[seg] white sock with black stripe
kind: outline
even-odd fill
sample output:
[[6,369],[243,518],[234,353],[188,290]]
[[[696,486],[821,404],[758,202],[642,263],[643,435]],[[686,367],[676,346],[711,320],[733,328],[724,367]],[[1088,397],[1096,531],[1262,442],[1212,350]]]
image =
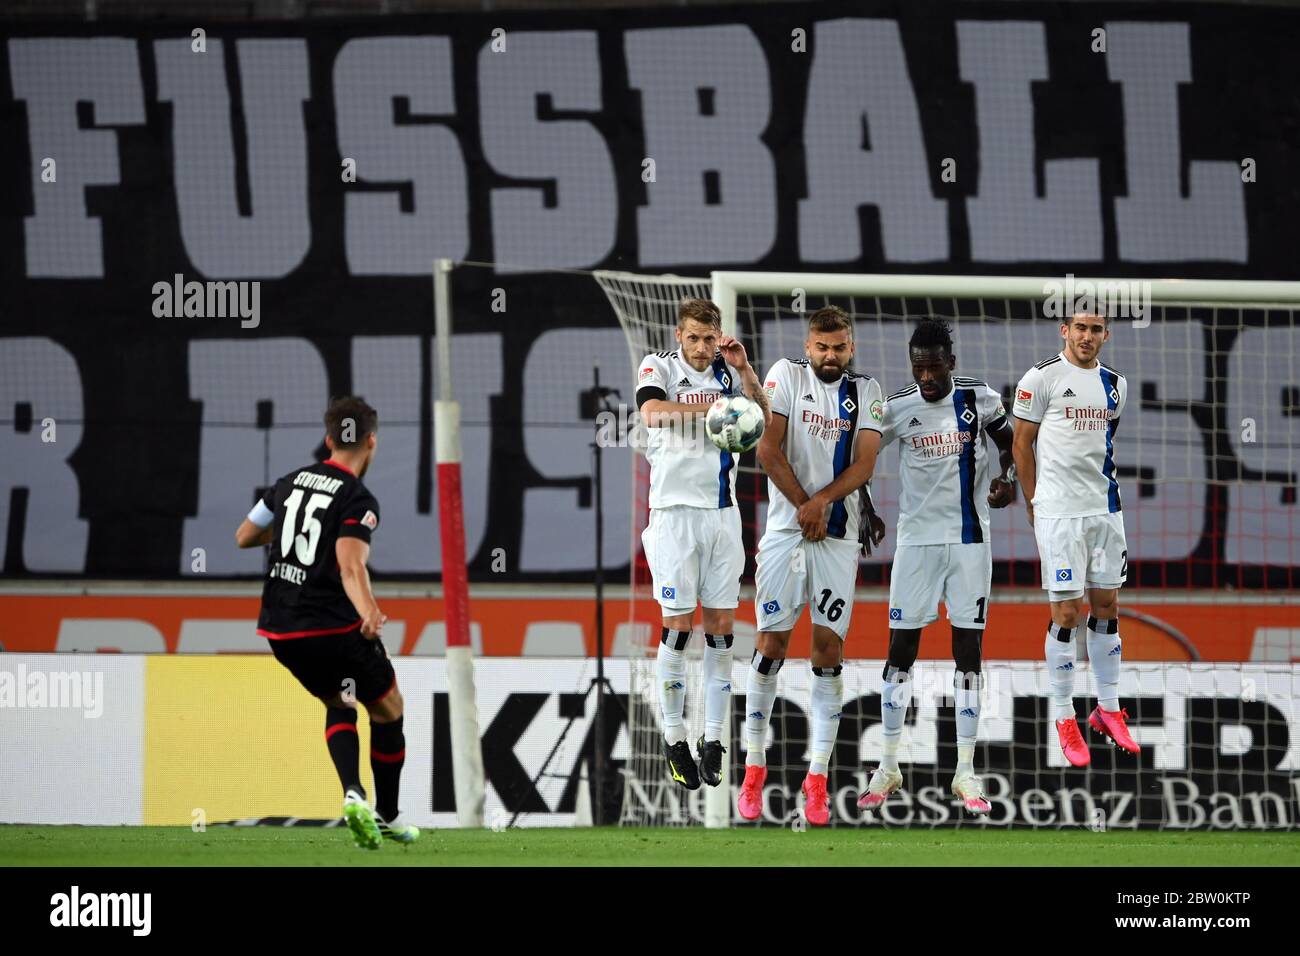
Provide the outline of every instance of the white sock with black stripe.
[[1089,659],[1096,684],[1096,691],[1099,705],[1103,710],[1113,712],[1119,710],[1118,692],[1122,655],[1117,619],[1104,620],[1091,615],[1088,620],[1087,644]]
[[672,631],[665,627],[662,632],[657,658],[657,670],[659,697],[663,722],[663,732],[666,742],[671,745],[686,740],[686,732],[683,720],[684,703],[686,694],[686,666],[684,652],[691,631]]
[[812,721],[810,774],[826,775],[833,752],[841,719],[843,691],[842,664],[834,667],[813,667],[811,694]]
[[1075,648],[1072,628],[1064,628],[1049,622],[1045,643],[1045,657],[1049,672],[1049,680],[1054,721],[1077,717],[1073,701],[1073,694],[1075,675]]
[[980,672],[967,672],[957,671],[954,675],[954,694],[956,713],[956,726],[958,755],[957,768],[958,774],[973,773],[973,757],[978,734],[978,729],[981,705],[980,701],[982,681]]
[[747,714],[745,726],[746,766],[766,766],[766,737],[772,709],[777,694],[778,674],[785,659],[772,659],[764,657],[755,651],[752,658],[747,678],[745,710]]
[[912,691],[909,671],[900,670],[892,665],[887,665],[881,688],[881,711],[883,746],[881,768],[891,771],[899,770],[898,752]]
[[714,635],[706,633],[703,664],[704,702],[704,740],[709,741],[720,741],[727,709],[730,703],[732,674],[732,652],[733,634]]

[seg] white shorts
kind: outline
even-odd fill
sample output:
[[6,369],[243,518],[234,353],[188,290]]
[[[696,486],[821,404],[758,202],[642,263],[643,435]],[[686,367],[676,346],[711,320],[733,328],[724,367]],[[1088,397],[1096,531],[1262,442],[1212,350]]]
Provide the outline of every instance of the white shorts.
[[1034,529],[1042,567],[1042,587],[1050,592],[1050,599],[1056,601],[1081,598],[1085,588],[1117,589],[1125,582],[1127,573],[1127,546],[1121,512],[1083,517],[1035,517]]
[[694,612],[698,603],[710,609],[735,609],[738,605],[740,581],[745,561],[739,509],[735,507],[719,508],[675,507],[651,509],[649,522],[641,536],[643,547],[652,576],[655,597],[667,616]]
[[919,629],[936,620],[938,601],[944,600],[949,621],[956,627],[981,630],[985,628],[991,584],[992,559],[990,543],[897,545],[893,561],[890,582],[889,627],[903,629]]
[[858,567],[858,541],[828,538],[815,542],[806,541],[799,530],[780,530],[766,533],[760,541],[755,580],[755,602],[758,631],[780,632],[792,630],[806,604],[811,606],[812,622],[832,629],[843,641],[848,631],[853,608]]

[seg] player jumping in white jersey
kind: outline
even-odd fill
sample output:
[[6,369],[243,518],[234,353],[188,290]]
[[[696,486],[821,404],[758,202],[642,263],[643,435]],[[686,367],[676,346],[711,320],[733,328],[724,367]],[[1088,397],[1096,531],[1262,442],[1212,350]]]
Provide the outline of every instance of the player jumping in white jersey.
[[[717,398],[743,392],[767,412],[768,400],[740,342],[722,334],[719,308],[709,300],[686,299],[681,302],[675,336],[680,348],[647,356],[639,366],[636,401],[648,432],[647,457],[651,466],[650,519],[641,538],[664,619],[656,664],[669,776],[687,789],[698,789],[701,777],[712,787],[721,784],[722,725],[730,699],[734,616],[745,559],[739,511],[735,503],[735,456],[714,446],[703,432],[703,416]],[[699,767],[691,754],[683,721],[686,679],[685,648],[691,634],[696,604],[703,604],[705,709],[703,734],[696,743]]]
[[[943,599],[951,625],[958,757],[951,791],[972,814],[988,814],[991,808],[973,768],[980,710],[982,635],[986,625],[992,570],[988,507],[1001,508],[1011,503],[1013,490],[1012,431],[999,395],[981,380],[951,375],[956,366],[950,327],[938,319],[923,319],[915,328],[908,345],[913,384],[889,396],[884,408],[882,448],[898,440],[901,488],[896,550],[892,565],[889,607],[890,635],[888,657],[882,676],[881,706],[884,746],[883,759],[857,803],[861,809],[876,809],[903,784],[897,754],[911,694],[911,670],[918,654],[922,628],[937,619],[937,603]],[[987,478],[988,457],[984,435],[998,447],[1001,473],[990,482],[987,498],[979,494]]]
[[1015,431],[1014,456],[1040,555],[1043,587],[1049,594],[1051,619],[1045,643],[1055,724],[1062,748],[1069,762],[1078,768],[1090,764],[1090,753],[1079,728],[1074,707],[1074,633],[1081,620],[1084,589],[1088,590],[1087,651],[1096,684],[1098,704],[1089,717],[1089,725],[1132,755],[1141,751],[1127,729],[1127,712],[1119,707],[1121,641],[1118,632],[1118,591],[1126,579],[1127,553],[1114,452],[1114,436],[1128,396],[1125,376],[1099,362],[1099,352],[1111,333],[1106,317],[1078,313],[1060,326],[1065,350],[1030,369],[1018,384],[1013,412],[1021,421]]
[[883,398],[879,382],[847,370],[854,351],[852,322],[842,310],[829,306],[810,315],[804,361],[778,360],[764,380],[771,400],[771,421],[760,440],[757,459],[770,480],[767,525],[758,548],[755,597],[758,633],[746,688],[746,773],[738,801],[740,816],[751,821],[761,816],[766,775],[766,734],[792,629],[808,604],[812,618],[811,765],[802,785],[807,822],[820,826],[829,823],[827,776],[841,718],[843,641],[850,624],[858,564],[859,489],[870,479],[879,446]]

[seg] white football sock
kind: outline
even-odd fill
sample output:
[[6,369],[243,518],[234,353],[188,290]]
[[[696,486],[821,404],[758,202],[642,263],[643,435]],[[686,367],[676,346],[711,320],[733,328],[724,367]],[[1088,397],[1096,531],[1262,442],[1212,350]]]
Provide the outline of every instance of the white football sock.
[[1049,673],[1053,719],[1077,718],[1073,702],[1073,695],[1075,672],[1075,647],[1073,637],[1073,628],[1062,628],[1052,622],[1048,629],[1045,641],[1045,657]]
[[966,672],[956,671],[954,678],[954,691],[958,752],[957,773],[973,773],[973,756],[978,733],[982,676],[977,672]]
[[842,665],[832,667],[813,667],[811,694],[812,721],[810,774],[826,775],[837,737],[841,717],[843,692]]
[[1089,659],[1096,684],[1096,691],[1099,705],[1104,710],[1113,712],[1119,709],[1118,693],[1122,655],[1117,619],[1104,620],[1089,616],[1087,642]]
[[683,714],[686,691],[686,665],[683,651],[690,631],[678,632],[664,629],[664,638],[658,647],[657,670],[659,697],[663,722],[663,732],[666,742],[671,745],[686,740],[686,732],[683,720]]
[[731,696],[733,634],[715,635],[706,634],[703,663],[703,677],[705,702],[704,729],[704,740],[709,741],[720,741],[724,721]]
[[899,770],[898,751],[911,693],[910,673],[887,665],[886,675],[882,678],[881,695],[881,714],[883,729],[883,753],[881,767],[887,770]]
[[747,676],[745,711],[747,715],[745,724],[746,766],[766,766],[766,737],[772,709],[777,693],[777,678],[784,659],[775,660],[764,657],[755,650]]

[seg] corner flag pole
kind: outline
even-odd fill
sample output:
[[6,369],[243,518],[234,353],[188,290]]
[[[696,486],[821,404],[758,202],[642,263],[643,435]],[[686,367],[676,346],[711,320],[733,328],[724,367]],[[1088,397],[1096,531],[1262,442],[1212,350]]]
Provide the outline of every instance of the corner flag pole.
[[461,470],[460,410],[452,390],[450,274],[454,263],[446,258],[434,262],[435,344],[439,394],[434,403],[434,430],[446,637],[446,655],[455,799],[459,827],[470,828],[483,827],[485,787],[475,688],[470,628],[469,603],[464,533]]

